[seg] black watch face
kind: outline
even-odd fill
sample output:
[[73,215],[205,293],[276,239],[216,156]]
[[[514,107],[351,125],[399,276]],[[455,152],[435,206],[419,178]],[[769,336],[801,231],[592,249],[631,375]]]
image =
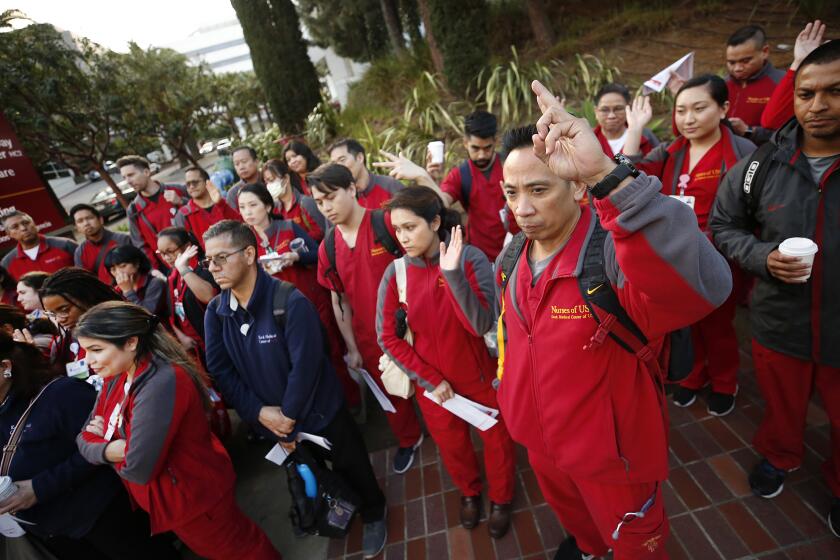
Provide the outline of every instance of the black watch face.
[[620,153],[614,156],[614,160],[620,165],[625,165],[630,168],[632,176],[638,176],[638,171],[629,158],[623,154]]

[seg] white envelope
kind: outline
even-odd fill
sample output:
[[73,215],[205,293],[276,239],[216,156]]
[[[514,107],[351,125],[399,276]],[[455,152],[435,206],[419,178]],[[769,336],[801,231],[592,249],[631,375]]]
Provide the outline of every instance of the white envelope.
[[388,397],[376,383],[371,376],[365,369],[360,368],[354,371],[361,376],[374,395],[377,401],[384,411],[392,413],[397,412],[393,404]]
[[441,404],[429,391],[425,391],[423,396],[442,406],[453,414],[464,420],[484,432],[499,422],[496,418],[498,414],[498,410],[486,407],[458,395],[446,401]]
[[[275,444],[264,458],[280,466],[282,466],[290,454],[285,448],[278,444]],[[302,432],[299,432],[296,437],[296,442],[306,441],[310,441],[328,450],[331,450],[331,443],[326,438]]]
[[647,95],[653,92],[660,92],[665,88],[673,73],[685,80],[692,78],[694,71],[694,52],[690,52],[678,60],[659,72],[643,84],[643,95]]

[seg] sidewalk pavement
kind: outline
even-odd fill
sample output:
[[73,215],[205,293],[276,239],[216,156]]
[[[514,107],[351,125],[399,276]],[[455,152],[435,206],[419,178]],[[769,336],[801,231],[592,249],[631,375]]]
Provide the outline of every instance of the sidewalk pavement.
[[[686,410],[670,404],[671,425],[670,478],[663,491],[671,526],[671,537],[667,545],[671,560],[763,559],[768,560],[826,560],[840,558],[840,540],[832,536],[825,522],[831,495],[821,476],[820,464],[830,451],[828,418],[816,397],[810,406],[806,434],[806,457],[802,468],[788,477],[783,494],[770,501],[752,496],[746,477],[758,459],[750,444],[764,407],[755,383],[750,355],[744,340],[741,353],[740,388],[736,410],[722,419],[707,414],[703,397]],[[420,560],[552,559],[565,534],[544,500],[523,449],[519,448],[512,530],[502,539],[494,542],[487,533],[486,521],[471,532],[459,527],[459,495],[441,463],[432,439],[427,437],[413,466],[405,475],[395,475],[390,467],[395,447],[371,453],[372,462],[388,500],[389,532],[387,549],[378,558]],[[347,539],[329,541],[328,559],[361,560],[361,524],[356,521]],[[317,557],[291,556],[280,545],[285,557],[293,560]],[[480,449],[480,440],[474,438],[476,449]]]

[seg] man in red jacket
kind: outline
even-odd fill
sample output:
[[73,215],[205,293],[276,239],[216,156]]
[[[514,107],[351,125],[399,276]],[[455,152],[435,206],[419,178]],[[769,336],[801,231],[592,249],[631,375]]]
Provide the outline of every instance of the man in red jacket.
[[85,240],[77,248],[74,255],[74,265],[83,268],[96,275],[104,283],[109,286],[113,284],[113,278],[105,265],[105,257],[110,250],[118,246],[131,244],[131,237],[123,233],[111,231],[106,228],[104,219],[96,208],[86,204],[77,204],[70,211],[70,216],[74,223],[78,232],[85,236]]
[[773,131],[761,127],[761,116],[774,91],[784,75],[783,71],[774,67],[768,60],[769,48],[764,30],[757,25],[749,25],[739,29],[731,35],[727,42],[726,55],[726,64],[730,75],[727,79],[730,107],[727,115],[735,132],[759,145],[767,141]]
[[68,266],[73,266],[73,256],[77,246],[74,242],[64,238],[52,237],[46,237],[38,234],[38,229],[32,217],[25,213],[15,210],[2,217],[2,226],[11,239],[18,242],[18,247],[7,253],[0,263],[16,281],[27,272],[38,271],[51,273]]
[[331,162],[343,165],[351,171],[357,190],[357,198],[361,206],[373,210],[383,207],[392,197],[398,191],[405,187],[401,182],[387,175],[380,175],[371,173],[367,166],[365,149],[356,139],[342,139],[333,143],[328,149],[329,156]]
[[[571,116],[541,83],[532,84],[543,114],[536,126],[508,132],[503,143],[505,181],[503,187],[508,206],[527,239],[517,238],[500,254],[497,265],[501,315],[498,402],[513,439],[526,447],[540,487],[570,537],[561,544],[555,559],[579,559],[586,553],[602,557],[611,547],[616,560],[666,558],[667,520],[663,509],[662,485],[668,474],[666,411],[660,362],[665,334],[704,317],[726,299],[732,288],[728,264],[700,230],[690,208],[660,193],[660,182],[606,156],[586,120]],[[635,354],[626,350],[607,334],[620,333],[613,314],[585,303],[583,289],[589,296],[610,290],[647,341]],[[591,238],[601,239],[601,282],[583,287],[577,283],[585,264],[591,268]],[[588,185],[595,209],[578,205]],[[517,244],[522,252],[507,255]]]
[[135,155],[126,155],[117,160],[117,164],[123,177],[137,194],[127,209],[127,216],[129,224],[129,231],[133,244],[144,252],[152,263],[162,270],[167,270],[165,263],[157,257],[155,252],[158,232],[172,225],[172,221],[179,207],[187,202],[186,190],[182,185],[162,184],[151,178],[149,163],[145,158]]
[[203,235],[213,224],[225,219],[241,220],[239,213],[228,205],[216,186],[208,183],[210,179],[209,174],[201,167],[189,167],[185,173],[185,183],[190,199],[185,205],[181,206],[173,219],[173,225],[183,228],[192,233],[199,241],[203,248],[204,244]]

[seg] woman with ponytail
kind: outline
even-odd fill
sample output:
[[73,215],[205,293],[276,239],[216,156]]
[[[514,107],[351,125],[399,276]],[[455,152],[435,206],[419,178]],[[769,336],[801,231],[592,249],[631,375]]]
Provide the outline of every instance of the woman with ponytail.
[[[458,394],[493,409],[498,407],[493,386],[496,364],[486,348],[483,336],[494,324],[494,284],[491,266],[483,252],[464,243],[458,213],[446,208],[438,195],[426,186],[400,190],[387,204],[396,235],[406,254],[402,259],[405,267],[405,303],[401,303],[397,282],[397,260],[388,266],[379,285],[376,321],[376,329],[380,347],[415,383],[417,400],[431,436],[439,447],[444,465],[461,493],[461,523],[468,530],[478,525],[482,511],[480,470],[473,448],[468,424],[422,394],[428,390],[439,404]],[[496,425],[479,433],[484,443],[484,455],[491,505],[488,528],[492,537],[501,538],[509,529],[514,486],[514,445],[500,416]],[[403,339],[406,323],[413,336],[413,345]]]
[[125,302],[107,302],[90,309],[77,323],[76,335],[87,353],[88,363],[106,381],[87,426],[76,439],[81,455],[91,464],[110,464],[122,480],[135,502],[150,515],[152,533],[172,531],[197,555],[211,559],[243,558],[274,559],[279,557],[264,532],[237,507],[234,492],[235,476],[231,462],[224,448],[211,431],[205,414],[209,407],[204,379],[182,347],[159,323],[157,318],[142,307]]
[[[708,219],[720,183],[726,173],[735,163],[755,150],[755,145],[747,139],[737,136],[728,125],[726,114],[729,108],[728,91],[725,81],[718,76],[707,74],[694,77],[681,86],[675,97],[674,120],[679,136],[670,144],[661,144],[642,158],[639,154],[639,143],[644,126],[652,118],[648,98],[637,98],[627,110],[628,133],[623,152],[632,159],[640,170],[661,178],[663,194],[676,197],[693,208],[700,228],[709,235]],[[691,373],[672,394],[675,405],[689,407],[696,399],[696,394],[707,384],[712,384],[707,409],[710,414],[720,416],[728,414],[734,408],[737,389],[738,343],[733,323],[740,282],[735,281],[735,288],[727,301],[708,316],[692,326],[692,341],[694,353],[694,363]],[[733,273],[738,280],[738,270],[734,268]]]

